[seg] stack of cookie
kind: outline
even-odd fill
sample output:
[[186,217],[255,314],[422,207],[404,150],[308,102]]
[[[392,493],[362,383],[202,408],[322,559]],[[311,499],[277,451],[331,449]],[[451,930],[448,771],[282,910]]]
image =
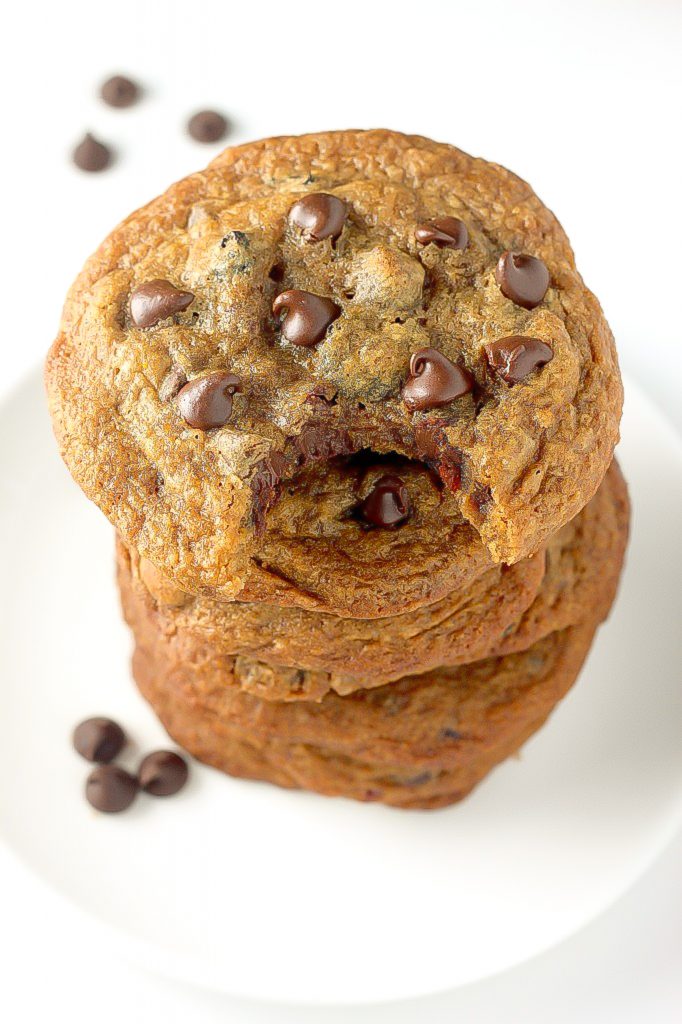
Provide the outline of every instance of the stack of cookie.
[[204,172],[181,182],[118,228],[88,263],[69,295],[61,330],[48,358],[48,392],[60,448],[77,481],[118,528],[118,578],[125,614],[135,636],[134,677],[172,736],[193,755],[232,774],[402,807],[436,807],[458,800],[537,729],[573,682],[615,594],[626,542],[629,509],[624,481],[612,460],[623,396],[612,337],[595,297],[584,287],[562,228],[524,183],[503,169],[423,138],[376,130],[276,139],[227,150]]

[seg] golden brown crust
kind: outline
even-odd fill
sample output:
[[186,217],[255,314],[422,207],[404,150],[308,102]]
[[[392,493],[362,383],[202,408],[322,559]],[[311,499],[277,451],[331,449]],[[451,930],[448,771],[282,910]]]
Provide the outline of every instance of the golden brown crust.
[[[342,132],[269,140],[227,150],[205,171],[176,184],[164,195],[127,219],[89,261],[69,294],[59,335],[48,358],[46,378],[55,430],[67,464],[84,490],[110,517],[126,542],[187,590],[232,598],[250,587],[253,599],[288,600],[313,606],[299,587],[262,572],[261,537],[267,536],[267,511],[254,504],[254,482],[266,461],[278,452],[291,479],[300,469],[302,449],[314,448],[323,434],[326,457],[350,446],[432,460],[447,481],[463,484],[454,497],[494,561],[514,562],[539,549],[596,491],[613,454],[622,397],[613,341],[595,297],[583,285],[561,226],[525,183],[498,166],[471,158],[455,148],[397,132]],[[161,400],[169,373],[177,365],[189,377],[227,368],[243,379],[229,426],[205,433],[188,429],[171,401]],[[457,362],[463,362],[476,379],[476,390],[444,410],[411,414],[399,397],[410,353],[431,344]],[[343,311],[319,346],[298,350],[280,340],[269,312],[275,290],[302,288],[335,298]],[[509,334],[529,334],[551,344],[555,358],[530,379],[511,388],[487,372],[484,343]],[[351,212],[341,238],[307,246],[285,225],[291,203],[310,191],[327,191],[345,199]],[[529,312],[504,297],[495,281],[495,263],[502,249],[524,250],[544,259],[552,279],[544,302]],[[146,331],[133,327],[126,307],[134,285],[161,276],[197,296],[192,307]],[[430,216],[451,215],[467,221],[471,243],[465,251],[418,246],[415,225]],[[329,593],[321,606],[344,611],[353,577],[340,557],[333,574],[338,593]],[[467,563],[457,544],[451,551],[453,571]],[[265,515],[265,536],[254,529],[254,521]],[[326,399],[310,396],[320,382]],[[446,550],[446,534],[434,538]]]
[[[293,687],[295,670],[271,667],[247,658],[225,654],[216,643],[185,627],[181,614],[187,597],[163,579],[149,578],[142,562],[141,578],[131,571],[124,547],[120,547],[119,581],[124,609],[136,641],[132,670],[139,687],[173,738],[197,758],[231,774],[363,801],[377,801],[403,808],[436,808],[461,800],[497,764],[515,751],[540,727],[577,676],[600,620],[608,614],[619,576],[627,530],[627,490],[615,463],[594,501],[552,544],[546,575],[534,601],[516,626],[516,640],[504,639],[507,645],[527,643],[536,631],[561,621],[576,623],[548,633],[527,647],[456,667],[439,667],[380,686],[368,686],[343,695],[328,690],[328,672],[302,672],[303,690],[294,701],[263,700],[250,691],[249,676],[259,665],[281,685]],[[165,620],[142,577],[165,599]],[[175,614],[175,628],[167,628]]]
[[216,655],[211,648],[176,638],[170,643],[160,635],[143,608],[133,624],[137,643],[132,668],[139,687],[174,740],[199,759],[231,774],[325,794],[415,808],[440,807],[460,800],[498,763],[518,749],[543,722],[574,681],[591,644],[595,625],[577,626],[545,638],[528,651],[455,669],[436,671],[344,697],[329,693],[322,702],[279,703],[263,701],[230,685],[231,661]]
[[544,573],[544,552],[511,567],[493,567],[469,587],[412,612],[381,619],[344,619],[296,608],[285,609],[265,603],[224,602],[191,596],[177,588],[134,552],[129,552],[119,540],[116,548],[120,587],[132,586],[157,618],[158,628],[171,638],[180,628],[237,660],[236,677],[244,689],[268,700],[319,700],[331,689],[343,694],[365,686],[378,686],[413,671],[421,671],[446,662],[465,663],[485,656],[508,628],[518,622],[536,596]]
[[360,688],[376,687],[413,672],[423,672],[445,664],[453,666],[526,649],[546,635],[584,621],[587,609],[596,623],[605,616],[613,600],[627,541],[629,514],[626,485],[615,461],[595,497],[572,522],[550,540],[547,550],[510,568],[494,567],[468,587],[420,610],[380,620],[343,619],[297,609],[196,598],[180,590],[134,552],[129,554],[119,542],[118,557],[120,579],[124,595],[131,586],[157,622],[157,628],[169,637],[184,631],[223,655],[235,657],[234,680],[243,690],[268,700],[318,700],[331,690],[344,695]]
[[582,513],[560,530],[550,541],[547,547],[546,572],[536,598],[520,619],[494,647],[491,653],[502,655],[525,650],[548,632],[561,629],[582,621],[588,611],[594,621],[599,622],[606,618],[615,597],[622,569],[629,534],[630,508],[627,487],[618,463],[614,460],[598,492]]

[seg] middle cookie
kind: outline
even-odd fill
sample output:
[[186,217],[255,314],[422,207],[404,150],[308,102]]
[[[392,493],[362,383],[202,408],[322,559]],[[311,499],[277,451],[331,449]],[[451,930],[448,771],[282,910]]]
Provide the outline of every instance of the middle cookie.
[[581,622],[588,607],[598,616],[612,599],[627,539],[628,515],[627,490],[619,469],[614,462],[596,496],[576,518],[553,537],[546,550],[511,567],[495,566],[478,577],[470,586],[415,611],[376,620],[346,618],[260,603],[227,602],[189,595],[118,542],[118,573],[124,594],[130,587],[154,610],[159,627],[170,636],[180,629],[213,646],[222,655],[235,657],[235,676],[243,690],[269,700],[319,700],[331,690],[343,695],[359,689],[379,686],[408,674],[427,671],[437,666],[466,664],[493,655],[524,649],[551,632]]

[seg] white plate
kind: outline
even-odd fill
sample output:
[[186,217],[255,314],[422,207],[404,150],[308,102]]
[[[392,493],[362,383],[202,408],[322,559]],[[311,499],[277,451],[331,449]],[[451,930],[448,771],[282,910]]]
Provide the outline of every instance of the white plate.
[[104,518],[77,490],[55,453],[38,376],[34,374],[0,410],[0,651],[2,706],[0,729],[0,833],[23,860],[103,925],[97,941],[114,938],[122,951],[165,973],[232,993],[290,1002],[347,1003],[396,999],[458,986],[504,969],[547,948],[577,930],[618,897],[650,863],[682,818],[682,773],[679,590],[682,568],[679,538],[682,501],[682,458],[678,438],[633,384],[629,385],[620,455],[635,505],[632,543],[622,590],[611,620],[602,630],[579,683],[542,731],[525,746],[522,757],[500,766],[465,803],[439,812],[407,812],[322,798],[233,779],[196,764],[187,790],[171,800],[140,799],[126,815],[107,817],[92,812],[80,793],[89,767],[70,748],[70,730],[81,717],[103,713],[119,719],[138,743],[127,759],[169,741],[130,681],[130,640],[120,619],[114,587],[112,532]]

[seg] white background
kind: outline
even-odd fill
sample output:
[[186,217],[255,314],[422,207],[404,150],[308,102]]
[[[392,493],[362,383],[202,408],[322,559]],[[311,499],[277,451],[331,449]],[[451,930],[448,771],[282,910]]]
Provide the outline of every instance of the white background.
[[[672,0],[560,3],[489,0],[485,3],[319,2],[311,4],[203,2],[25,3],[4,14],[0,71],[3,101],[2,305],[4,310],[0,394],[41,358],[56,328],[62,296],[83,260],[116,221],[180,176],[201,166],[218,147],[201,147],[181,134],[185,117],[195,109],[214,105],[233,118],[231,141],[328,128],[385,126],[429,135],[507,165],[526,178],[558,214],[573,241],[580,270],[602,301],[617,338],[623,364],[682,429],[682,357],[679,311],[682,238],[680,208],[682,6]],[[561,947],[498,978],[432,1000],[354,1014],[357,1021],[569,1022],[678,1022],[682,1016],[682,843],[680,838],[647,877],[611,911]],[[13,1023],[43,1019],[106,1023],[125,1018],[176,1021],[342,1021],[349,1011],[269,1010],[163,982],[122,963],[89,941],[87,928],[0,850],[0,1013]],[[83,175],[69,165],[68,152],[86,128],[117,147],[117,164],[103,175]],[[98,81],[115,71],[128,72],[146,85],[145,101],[127,112],[108,109],[95,99]]]

